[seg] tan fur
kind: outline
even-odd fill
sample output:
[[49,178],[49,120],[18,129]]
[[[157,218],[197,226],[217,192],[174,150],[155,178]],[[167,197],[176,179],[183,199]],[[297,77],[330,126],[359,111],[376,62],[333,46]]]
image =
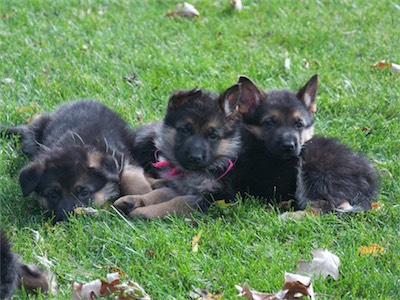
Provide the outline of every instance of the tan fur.
[[262,133],[263,135],[262,129],[261,127],[253,125],[246,125],[247,130],[253,134],[253,135],[262,140]]
[[232,146],[232,145],[231,141],[225,140],[221,140],[216,151],[216,155],[226,155],[224,154],[229,153],[230,149]]
[[143,195],[128,195],[120,198],[113,203],[117,207],[123,207],[128,203],[132,205],[132,210],[137,209],[135,208],[146,206],[153,205],[168,201],[177,196],[178,194],[176,191],[170,188],[160,188]]
[[196,211],[197,207],[196,200],[201,196],[188,195],[184,196],[180,196],[176,197],[171,200],[157,204],[137,208],[129,213],[129,217],[139,217],[149,219],[164,218],[168,215],[173,214],[180,216],[184,215],[188,215]]
[[99,205],[100,206],[104,206],[104,205],[107,201],[109,198],[109,194],[108,196],[105,188],[102,189],[98,191],[92,196],[92,200],[93,204]]
[[129,195],[140,195],[148,193],[152,191],[151,185],[145,175],[142,168],[133,166],[128,164],[124,169],[121,175],[121,190],[122,194]]
[[96,168],[96,169],[100,168],[101,164],[101,160],[102,160],[104,154],[103,154],[99,152],[91,152],[89,153],[88,154],[88,166],[92,168]]
[[302,142],[304,143],[308,141],[313,137],[314,133],[314,126],[310,126],[312,127],[306,128],[304,129],[303,134],[302,136],[303,140]]

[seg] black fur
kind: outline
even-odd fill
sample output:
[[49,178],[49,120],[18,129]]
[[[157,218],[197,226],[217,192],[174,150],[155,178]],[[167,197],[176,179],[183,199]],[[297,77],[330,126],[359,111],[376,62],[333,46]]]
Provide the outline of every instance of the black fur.
[[0,270],[1,274],[0,281],[0,299],[7,299],[11,297],[14,293],[15,288],[19,286],[21,274],[21,270],[19,261],[17,256],[12,252],[10,243],[4,232],[0,230],[0,252],[1,256],[0,261]]
[[75,206],[86,205],[93,203],[101,205],[108,200],[113,200],[121,195],[120,185],[123,172],[130,165],[137,165],[132,158],[133,133],[122,119],[103,104],[90,100],[82,100],[68,103],[61,106],[55,112],[42,115],[29,125],[23,125],[5,128],[7,134],[20,134],[22,139],[22,150],[33,161],[21,170],[19,178],[22,191],[25,196],[35,192],[41,205],[49,211],[49,216],[54,215],[55,222],[65,219]]
[[[225,199],[232,199],[235,193],[231,185],[231,178],[232,174],[230,166],[236,162],[241,146],[240,130],[241,118],[236,109],[239,89],[236,84],[220,95],[205,92],[199,89],[177,91],[170,97],[166,114],[162,123],[155,123],[138,128],[135,137],[135,155],[144,168],[158,177],[163,179],[163,187],[167,187],[164,193],[166,199],[160,200],[160,191],[155,191],[147,196],[139,197],[124,197],[115,203],[117,207],[133,216],[143,216],[148,218],[159,217],[164,217],[166,212],[186,213],[184,205],[205,211],[214,200]],[[152,164],[158,161],[166,162],[166,165],[155,168]],[[143,208],[139,206],[146,206],[149,208]]]
[[[344,211],[364,211],[371,208],[370,204],[376,195],[377,187],[376,171],[370,162],[360,154],[354,152],[331,138],[313,137],[313,114],[316,110],[317,77],[313,76],[307,84],[294,93],[282,90],[263,92],[248,79],[243,76],[238,80],[242,91],[239,103],[239,109],[242,113],[246,129],[243,135],[244,139],[244,152],[240,155],[235,172],[234,187],[243,194],[248,194],[263,198],[272,203],[276,203],[293,200],[295,209],[303,209],[309,204],[317,210],[325,212],[333,210]],[[353,207],[346,206],[346,202]]]
[[14,293],[15,289],[20,287],[22,285],[25,291],[35,293],[41,290],[42,293],[48,292],[55,293],[57,286],[55,279],[50,270],[41,269],[34,265],[26,264],[20,260],[17,254],[13,253],[9,240],[3,230],[0,230],[0,248],[1,258],[0,270],[1,274],[0,283],[0,299],[9,299]]

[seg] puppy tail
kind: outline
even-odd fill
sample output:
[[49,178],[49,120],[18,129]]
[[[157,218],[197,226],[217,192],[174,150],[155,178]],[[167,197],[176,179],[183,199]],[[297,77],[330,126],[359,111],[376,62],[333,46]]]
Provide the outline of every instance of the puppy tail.
[[23,138],[25,137],[28,131],[28,127],[29,126],[25,125],[9,126],[1,125],[0,123],[0,132],[5,134],[7,136],[15,135],[19,135]]
[[50,294],[55,295],[57,287],[57,283],[56,282],[55,277],[51,271],[46,269],[41,269],[34,265],[29,264],[21,263],[21,285],[26,291],[35,293],[40,289],[43,294],[49,292]]
[[0,263],[0,270],[1,274],[0,281],[0,299],[7,299],[11,297],[14,293],[15,288],[18,286],[20,277],[20,265],[17,256],[12,252],[11,248],[11,244],[4,231],[0,231],[0,252],[1,256]]
[[17,255],[12,252],[11,244],[4,231],[0,231],[0,243],[1,263],[0,268],[1,272],[0,289],[0,299],[9,299],[14,293],[15,288],[22,287],[28,292],[36,293],[40,289],[42,293],[49,292],[54,295],[56,290],[57,286],[54,276],[49,270],[41,269],[34,265],[29,265],[20,261]]

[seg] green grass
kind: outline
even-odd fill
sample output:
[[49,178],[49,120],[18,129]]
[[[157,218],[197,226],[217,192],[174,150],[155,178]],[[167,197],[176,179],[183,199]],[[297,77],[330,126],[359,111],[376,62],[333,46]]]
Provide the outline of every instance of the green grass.
[[[71,222],[50,226],[31,197],[23,198],[18,185],[18,171],[27,161],[15,148],[17,141],[1,138],[0,143],[0,183],[1,225],[9,229],[15,249],[26,262],[39,263],[36,256],[46,256],[52,263],[59,285],[58,295],[48,299],[71,299],[71,280],[84,282],[105,277],[112,265],[126,272],[128,277],[140,283],[154,299],[187,299],[190,291],[196,287],[224,293],[223,299],[234,299],[237,292],[234,286],[246,282],[253,288],[261,291],[272,292],[282,289],[284,271],[294,272],[296,260],[311,259],[311,252],[318,248],[325,248],[341,257],[339,281],[314,279],[314,288],[319,299],[398,299],[400,288],[400,207],[398,203],[400,192],[400,75],[387,70],[370,69],[370,65],[382,59],[400,64],[398,24],[400,10],[394,1],[307,1],[243,1],[245,8],[241,13],[229,11],[227,0],[191,0],[202,16],[194,20],[165,18],[166,13],[174,7],[176,1],[92,0],[2,0],[0,4],[0,124],[20,124],[37,113],[55,109],[61,102],[81,98],[95,98],[111,106],[134,126],[163,117],[168,96],[174,89],[198,87],[220,92],[234,83],[238,75],[245,74],[265,89],[280,88],[296,89],[301,86],[316,72],[320,79],[316,130],[318,134],[338,137],[353,149],[364,153],[377,165],[381,178],[381,188],[378,198],[384,205],[382,209],[357,215],[310,217],[297,221],[281,221],[274,210],[268,210],[260,203],[249,201],[226,208],[213,207],[208,214],[194,216],[199,227],[194,227],[180,218],[172,217],[165,221],[131,221],[133,229],[111,209],[97,217],[72,217]],[[358,256],[358,247],[377,243],[386,248],[384,253],[371,256]],[[203,232],[197,254],[191,251],[191,239],[202,228]],[[141,84],[131,84],[123,78],[135,75]],[[283,68],[286,55],[291,59],[290,71]],[[31,229],[37,230],[43,239],[36,241]],[[14,299],[30,299],[22,292],[18,292]],[[368,136],[363,130],[364,126],[372,130]]]

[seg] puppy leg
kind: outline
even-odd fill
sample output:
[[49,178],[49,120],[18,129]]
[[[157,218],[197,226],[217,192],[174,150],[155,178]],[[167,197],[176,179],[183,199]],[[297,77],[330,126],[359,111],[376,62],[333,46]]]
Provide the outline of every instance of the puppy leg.
[[154,190],[146,194],[142,195],[129,195],[122,197],[118,199],[114,202],[114,206],[126,214],[129,214],[133,210],[139,207],[153,205],[167,201],[177,196],[176,191],[170,188],[163,188]]
[[197,203],[199,199],[199,196],[188,195],[184,196],[180,196],[176,197],[171,200],[157,204],[138,208],[130,212],[129,217],[150,219],[161,218],[165,218],[169,214],[175,214],[179,216],[188,215],[196,211],[197,207]]
[[152,189],[148,179],[145,175],[142,168],[130,165],[127,165],[123,171],[121,177],[121,191],[123,195],[141,195],[146,194],[152,191]]

